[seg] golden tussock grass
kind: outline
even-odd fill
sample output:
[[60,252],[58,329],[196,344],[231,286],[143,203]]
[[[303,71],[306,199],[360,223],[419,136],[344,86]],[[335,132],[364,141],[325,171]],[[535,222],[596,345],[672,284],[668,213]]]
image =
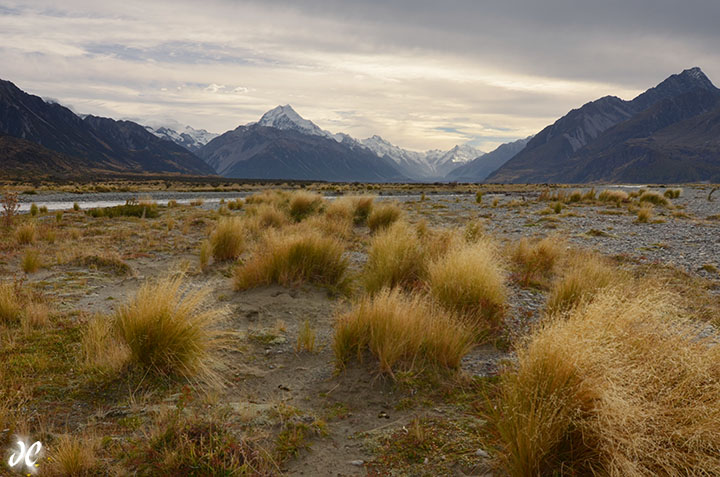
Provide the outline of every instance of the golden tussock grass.
[[221,218],[211,234],[209,239],[211,246],[213,258],[218,262],[222,261],[235,259],[241,255],[245,248],[245,229],[242,220],[236,217],[230,218]]
[[372,210],[367,218],[367,224],[371,231],[375,232],[388,227],[397,221],[402,217],[402,211],[396,203],[388,203],[384,202],[373,206]]
[[302,191],[292,193],[291,199],[290,197],[288,211],[290,216],[295,222],[299,222],[314,214],[319,213],[322,209],[324,205],[324,200],[322,196],[318,194]]
[[314,215],[304,220],[299,226],[306,230],[316,230],[320,232],[324,235],[334,237],[339,239],[346,240],[350,238],[352,234],[352,222],[335,216],[323,215]]
[[296,352],[314,352],[316,345],[316,331],[312,327],[309,321],[307,320],[300,326],[296,343]]
[[267,228],[280,228],[288,224],[289,220],[286,214],[273,204],[261,203],[258,205],[254,205],[246,208],[246,216],[245,221],[246,227],[250,234],[257,237],[263,233]]
[[664,206],[669,206],[669,200],[664,196],[657,192],[653,191],[646,191],[641,194],[638,199],[641,204],[644,202],[650,203],[655,205]]
[[374,197],[370,196],[356,196],[352,197],[342,197],[332,200],[329,204],[326,210],[326,215],[330,218],[341,220],[347,220],[356,225],[364,225],[373,207]]
[[182,276],[164,278],[143,284],[134,296],[125,304],[118,308],[112,318],[114,331],[121,342],[129,348],[131,362],[141,368],[165,374],[176,374],[188,377],[197,376],[203,379],[214,380],[216,376],[213,367],[216,361],[212,353],[220,342],[220,336],[214,325],[225,315],[221,308],[208,308],[206,304],[210,289],[191,289],[184,285]]
[[480,331],[497,330],[501,327],[506,301],[505,277],[499,262],[495,245],[488,241],[483,241],[450,250],[447,254],[429,265],[428,272],[428,282],[431,295],[444,307],[457,314],[467,317]]
[[574,252],[565,265],[563,274],[555,280],[550,290],[547,301],[546,310],[548,314],[562,313],[570,310],[583,303],[590,301],[597,293],[606,288],[630,283],[630,277],[626,272],[610,264],[608,260],[596,254],[588,252]]
[[537,241],[531,241],[524,237],[519,241],[509,247],[507,251],[509,258],[515,269],[519,282],[524,286],[532,285],[537,286],[546,286],[554,271],[556,266],[565,253],[566,245],[559,237],[549,236]]
[[600,192],[598,196],[598,200],[605,202],[612,202],[616,203],[627,202],[629,201],[630,197],[625,191],[619,190],[609,190],[607,189]]
[[374,296],[363,298],[348,312],[336,317],[333,347],[337,365],[342,368],[352,359],[363,360],[368,353],[377,359],[380,372],[394,375],[394,371],[419,371],[425,368],[444,369],[457,369],[463,356],[471,349],[474,337],[472,328],[433,304],[422,295],[405,295],[398,289],[385,289]]
[[130,348],[116,335],[114,328],[115,324],[111,317],[99,315],[89,321],[83,333],[81,341],[81,347],[84,363],[87,368],[113,374],[121,371],[130,362]]
[[320,232],[308,229],[282,233],[269,230],[262,238],[252,257],[246,263],[236,266],[234,274],[234,284],[236,291],[275,283],[286,285],[309,283],[326,286],[334,290],[343,292],[348,290],[349,280],[347,272],[348,262],[344,255],[344,246],[335,238],[323,236]]
[[419,287],[426,276],[427,266],[427,260],[421,239],[409,224],[404,222],[397,222],[387,229],[376,234],[371,241],[367,261],[362,279],[365,289],[370,293],[375,293],[386,287],[392,288],[399,286],[405,289],[411,289]]
[[666,189],[663,194],[665,198],[671,199],[675,199],[680,197],[682,193],[682,189]]
[[636,222],[641,223],[648,223],[652,217],[653,215],[653,211],[651,207],[642,207],[638,209]]
[[526,345],[518,350],[516,366],[501,376],[498,393],[488,411],[501,446],[500,463],[509,475],[600,475],[623,476],[669,475],[720,475],[720,432],[717,424],[720,418],[720,347],[711,341],[719,337],[700,338],[698,326],[684,317],[685,313],[675,307],[676,297],[660,290],[647,288],[634,295],[609,291],[562,319],[549,320],[531,336]]
[[36,241],[37,233],[37,228],[34,222],[27,222],[18,226],[15,230],[15,239],[18,244],[22,245],[31,244]]
[[35,249],[27,249],[23,255],[21,263],[21,267],[23,271],[27,274],[36,273],[41,266],[40,252]]
[[199,255],[198,257],[200,269],[203,273],[207,270],[212,252],[212,246],[209,240],[203,240],[200,246]]
[[97,443],[96,439],[89,437],[83,437],[68,435],[62,435],[50,449],[50,463],[48,468],[50,475],[55,476],[90,477],[102,471],[99,467],[99,461],[96,455],[97,447]]
[[0,283],[0,324],[15,324],[20,322],[23,314],[23,301],[19,295],[18,297],[18,291],[15,285],[6,281],[5,283]]
[[26,304],[24,312],[21,317],[21,325],[25,334],[29,333],[32,329],[44,328],[48,326],[49,322],[49,309],[47,305],[43,303],[31,303]]

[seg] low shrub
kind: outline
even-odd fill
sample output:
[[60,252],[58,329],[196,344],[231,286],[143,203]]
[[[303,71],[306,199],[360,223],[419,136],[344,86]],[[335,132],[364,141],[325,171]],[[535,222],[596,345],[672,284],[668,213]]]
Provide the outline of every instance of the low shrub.
[[32,217],[36,217],[38,215],[39,211],[39,210],[38,206],[34,203],[32,203],[30,207],[29,212]]
[[390,290],[386,289],[372,297],[365,297],[348,312],[337,317],[335,325],[333,349],[338,366],[342,368],[353,358],[361,362],[368,353],[377,359],[380,371],[393,376],[396,371],[416,371],[426,367],[438,369],[457,369],[463,356],[471,349],[474,337],[471,327],[434,306],[420,295],[405,295],[398,289]]

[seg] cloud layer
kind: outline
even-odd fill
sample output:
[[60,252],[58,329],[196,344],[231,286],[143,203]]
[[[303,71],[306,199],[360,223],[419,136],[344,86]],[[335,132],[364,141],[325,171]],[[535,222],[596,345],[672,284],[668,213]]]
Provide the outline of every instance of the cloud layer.
[[684,68],[698,65],[712,78],[720,78],[719,28],[720,2],[704,0],[673,1],[593,2],[564,0],[446,1],[407,0],[335,1],[322,0],[266,1],[106,1],[66,0],[62,2],[0,0],[0,76],[39,96],[55,98],[81,112],[151,121],[170,118],[219,133],[258,119],[268,108],[287,103],[325,129],[346,132],[360,138],[377,133],[402,146],[416,149],[447,148],[470,140],[487,150],[500,143],[532,134],[570,109],[608,93],[628,98]]

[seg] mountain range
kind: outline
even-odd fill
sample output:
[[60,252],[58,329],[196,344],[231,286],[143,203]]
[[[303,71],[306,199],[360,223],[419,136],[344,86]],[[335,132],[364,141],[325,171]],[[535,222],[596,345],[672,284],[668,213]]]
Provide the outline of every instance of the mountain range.
[[487,154],[466,143],[447,150],[412,151],[396,146],[377,135],[358,140],[347,134],[328,132],[297,113],[289,104],[268,110],[257,122],[246,124],[220,135],[171,121],[143,126],[133,121],[78,115],[64,106],[24,92],[8,81],[0,80],[0,160],[2,176],[20,178],[46,178],[112,174],[169,174],[218,175],[230,178],[382,182],[395,181],[434,181],[540,183],[624,182],[657,183],[708,181],[720,182],[720,92],[697,66],[670,77],[629,101],[608,95],[571,111],[535,135],[502,145]]
[[718,122],[720,118],[720,92],[699,68],[695,67],[672,76],[628,102],[611,96],[601,98],[572,111],[541,131],[517,154],[487,177],[487,182],[506,183],[534,183],[545,182],[568,183],[602,182],[661,183],[701,181],[720,182],[720,150],[718,136]]

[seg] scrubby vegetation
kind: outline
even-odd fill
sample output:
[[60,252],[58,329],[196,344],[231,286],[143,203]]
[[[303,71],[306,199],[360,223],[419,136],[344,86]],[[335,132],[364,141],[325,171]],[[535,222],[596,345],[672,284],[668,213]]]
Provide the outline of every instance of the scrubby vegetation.
[[265,234],[258,248],[250,259],[236,268],[234,274],[234,284],[237,291],[274,283],[289,285],[304,283],[323,285],[338,291],[346,291],[348,286],[347,261],[343,256],[344,249],[341,243],[332,238],[322,236],[317,231],[308,230],[288,235],[283,235],[271,232]]
[[338,365],[342,367],[351,359],[361,361],[368,352],[377,360],[380,371],[392,375],[399,370],[415,370],[427,365],[439,369],[457,369],[463,356],[470,350],[474,336],[471,327],[434,306],[420,295],[405,295],[398,289],[385,289],[375,296],[363,299],[349,312],[339,316],[335,327],[334,350]]
[[[706,241],[720,225],[705,198],[713,186],[689,185],[678,201],[674,189],[617,186],[607,191],[562,186],[439,184],[225,183],[192,185],[169,179],[142,186],[119,184],[69,184],[56,187],[72,192],[123,191],[138,197],[180,187],[204,207],[187,206],[187,196],[165,208],[147,199],[127,205],[145,207],[145,214],[89,213],[73,208],[43,214],[45,184],[18,187],[24,210],[0,227],[0,446],[9,450],[13,434],[41,440],[46,449],[38,475],[283,475],[357,472],[381,475],[718,475],[718,332],[720,305],[714,244]],[[26,212],[32,199],[38,204],[36,217]],[[0,475],[12,472],[0,461]],[[336,445],[351,435],[350,445]]]

